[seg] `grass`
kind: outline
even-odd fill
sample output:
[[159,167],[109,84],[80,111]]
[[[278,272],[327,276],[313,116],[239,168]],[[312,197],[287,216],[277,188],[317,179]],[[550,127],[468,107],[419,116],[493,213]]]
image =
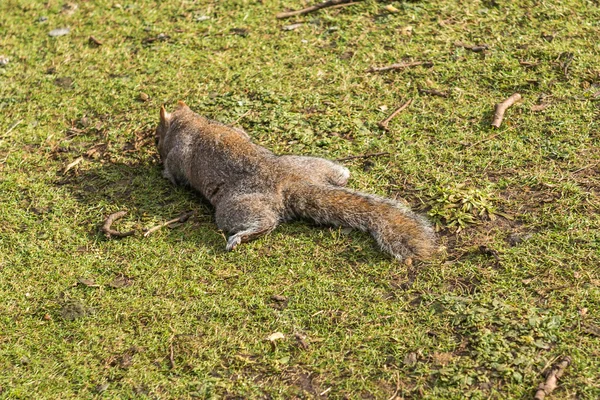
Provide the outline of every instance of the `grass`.
[[[73,11],[61,1],[5,0],[0,5],[0,53],[11,59],[0,70],[0,398],[389,398],[459,399],[464,398],[531,398],[549,367],[564,355],[574,358],[551,398],[594,399],[600,397],[600,249],[599,218],[600,12],[594,1],[477,1],[471,2],[371,1],[280,22],[273,17],[278,11],[303,7],[301,1],[136,1],[81,1]],[[279,153],[316,155],[332,159],[385,151],[390,155],[344,162],[352,171],[351,187],[404,200],[436,222],[443,249],[436,258],[407,268],[378,251],[369,235],[297,222],[281,226],[273,233],[227,254],[208,205],[190,190],[172,187],[161,175],[152,137],[161,103],[173,106],[181,98],[203,115],[246,128],[257,142]],[[118,240],[106,240],[97,229],[109,213],[126,209],[129,214],[115,225],[123,230],[148,228],[192,208],[198,215],[179,227]],[[500,130],[489,127],[494,104],[518,91],[525,99],[509,109]],[[431,61],[434,65],[378,74],[364,71],[403,60]],[[376,124],[409,97],[414,102],[391,122],[387,133]],[[489,44],[487,52],[477,54],[454,43]],[[449,92],[447,99],[419,93],[419,87]],[[70,26],[69,35],[49,38],[49,30]],[[286,32],[281,27],[301,20],[306,24]],[[273,344],[265,339],[277,331],[285,336]],[[80,156],[84,160],[65,173],[65,167]],[[102,41],[101,47],[87,42],[90,34]],[[532,105],[548,104],[542,111],[532,111]],[[293,335],[305,336],[305,349]]]

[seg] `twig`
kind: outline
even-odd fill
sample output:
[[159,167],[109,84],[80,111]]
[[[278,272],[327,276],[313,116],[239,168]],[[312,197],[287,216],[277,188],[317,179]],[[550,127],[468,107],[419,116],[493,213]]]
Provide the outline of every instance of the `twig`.
[[389,122],[397,115],[411,104],[412,100],[413,99],[410,99],[398,108],[389,116],[384,120],[379,123],[378,124],[379,127],[387,131]]
[[565,356],[559,364],[554,366],[548,374],[546,378],[545,382],[540,383],[537,390],[535,395],[534,400],[542,400],[554,390],[556,389],[558,380],[563,374],[566,368],[572,361],[571,357]]
[[98,39],[91,35],[88,40],[89,40],[89,42],[98,46],[100,46],[104,43]]
[[511,106],[517,101],[521,100],[521,96],[519,93],[515,93],[508,98],[502,102],[496,105],[493,119],[491,125],[497,128],[499,128],[503,120],[506,109]]
[[391,70],[403,69],[422,65],[426,67],[430,67],[434,64],[430,61],[416,61],[414,62],[398,63],[387,66],[381,67],[373,67],[369,68],[366,72],[383,72]]
[[460,47],[462,47],[468,50],[470,50],[474,52],[482,52],[488,49],[490,47],[486,44],[474,45],[469,45],[459,41],[455,43],[455,46]]
[[165,222],[158,225],[150,228],[144,233],[144,237],[147,237],[152,233],[166,226],[176,222],[183,223],[187,221],[195,212],[193,211],[187,211],[176,218]]
[[540,63],[536,61],[537,62],[533,62],[521,60],[519,63],[522,66],[527,67],[531,67],[539,65]]
[[170,353],[169,356],[170,365],[171,369],[175,369],[174,352],[173,345],[172,340],[169,346]]
[[112,237],[120,238],[130,236],[136,232],[133,230],[126,232],[120,232],[112,229],[111,227],[114,221],[123,217],[128,212],[124,211],[119,211],[108,216],[103,225],[102,230],[105,234],[107,238],[114,238]]
[[363,0],[330,0],[322,3],[299,10],[279,13],[276,16],[276,18],[281,19],[287,18],[295,16],[307,14],[324,8],[336,6],[349,3],[357,3]]
[[446,92],[442,92],[435,89],[423,89],[419,88],[419,93],[427,94],[441,97],[446,98],[448,97],[448,93]]
[[391,154],[388,152],[378,152],[380,153],[375,153],[360,155],[350,156],[343,158],[336,159],[338,162],[351,160],[356,159],[360,159],[383,156]]

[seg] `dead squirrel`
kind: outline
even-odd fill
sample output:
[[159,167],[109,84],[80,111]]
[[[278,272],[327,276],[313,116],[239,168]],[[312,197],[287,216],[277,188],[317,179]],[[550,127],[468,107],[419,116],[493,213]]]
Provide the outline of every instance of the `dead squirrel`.
[[195,113],[183,102],[179,102],[176,111],[168,114],[163,106],[160,111],[160,122],[156,132],[158,149],[164,165],[164,176],[175,184],[189,185],[206,197],[215,208],[217,227],[229,234],[226,249],[231,251],[238,245],[271,232],[280,222],[299,217],[309,218],[320,224],[351,227],[371,233],[381,247],[399,260],[412,257],[428,258],[435,250],[435,234],[428,221],[397,201],[358,192],[344,188],[350,175],[348,169],[329,160],[313,157],[284,155],[279,157],[267,149],[253,143],[246,132],[205,118]]

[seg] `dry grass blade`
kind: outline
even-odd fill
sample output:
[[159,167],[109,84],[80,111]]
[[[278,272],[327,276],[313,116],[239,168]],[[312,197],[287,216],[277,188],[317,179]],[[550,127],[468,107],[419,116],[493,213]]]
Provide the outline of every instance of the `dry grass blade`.
[[413,62],[398,63],[382,67],[373,67],[369,68],[366,72],[384,72],[392,70],[396,70],[408,68],[422,65],[426,67],[430,67],[434,64],[430,61],[416,61]]
[[283,12],[277,14],[275,18],[282,19],[287,18],[295,16],[303,15],[325,8],[329,7],[333,7],[343,5],[348,5],[360,2],[361,0],[330,0],[319,4],[295,11]]

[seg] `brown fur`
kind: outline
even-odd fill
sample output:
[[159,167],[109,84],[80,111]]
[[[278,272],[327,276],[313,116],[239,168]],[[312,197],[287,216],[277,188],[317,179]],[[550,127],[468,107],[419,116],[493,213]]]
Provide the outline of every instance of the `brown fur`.
[[396,201],[354,191],[344,188],[350,172],[343,166],[321,158],[297,156],[277,156],[268,150],[253,143],[245,132],[199,116],[180,101],[177,109],[171,114],[161,108],[159,125],[157,129],[158,149],[164,165],[164,176],[176,184],[189,185],[207,198],[216,209],[216,222],[219,228],[230,234],[226,248],[231,251],[239,244],[271,232],[280,222],[298,217],[310,218],[318,223],[339,226],[347,226],[371,233],[381,247],[399,260],[409,257],[425,258],[433,254],[435,239],[433,230],[427,221]]

